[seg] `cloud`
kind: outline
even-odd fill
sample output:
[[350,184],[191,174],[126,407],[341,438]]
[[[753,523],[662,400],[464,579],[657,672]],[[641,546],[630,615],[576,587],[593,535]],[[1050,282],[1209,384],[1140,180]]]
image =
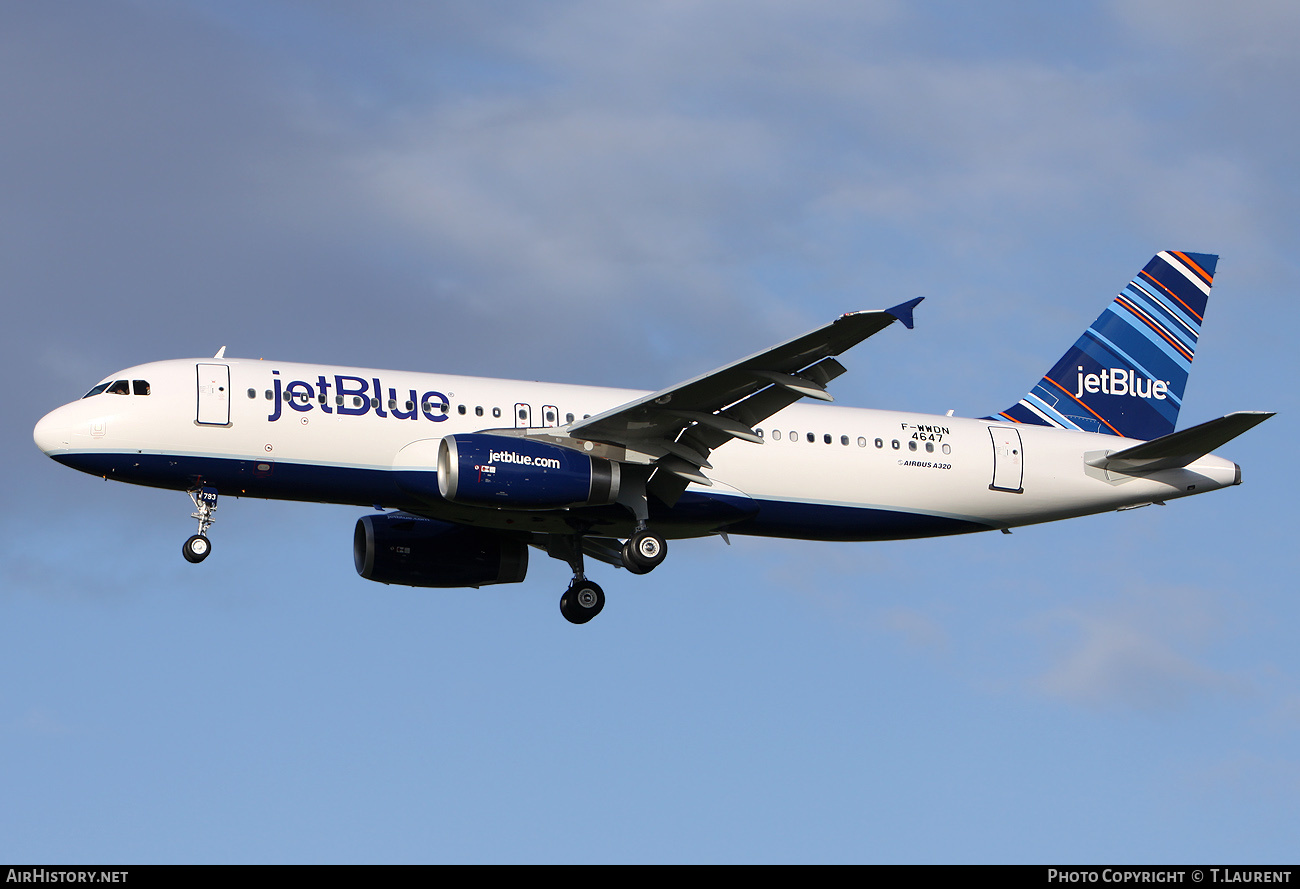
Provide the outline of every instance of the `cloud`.
[[1094,707],[1157,711],[1179,708],[1202,696],[1237,695],[1250,690],[1250,684],[1242,677],[1206,664],[1211,647],[1223,641],[1212,594],[1189,588],[1165,589],[1135,588],[1118,598],[1049,613],[1033,621],[1034,632],[1041,634],[1043,644],[1053,649],[1050,667],[1031,682],[1031,686],[1044,695]]

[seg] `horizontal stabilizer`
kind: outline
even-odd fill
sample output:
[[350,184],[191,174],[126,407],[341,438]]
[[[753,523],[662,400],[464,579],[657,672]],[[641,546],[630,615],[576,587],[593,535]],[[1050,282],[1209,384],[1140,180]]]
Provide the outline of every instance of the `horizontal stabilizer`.
[[1115,452],[1085,460],[1088,465],[1117,473],[1142,473],[1187,466],[1229,441],[1273,416],[1273,412],[1246,411],[1234,413]]

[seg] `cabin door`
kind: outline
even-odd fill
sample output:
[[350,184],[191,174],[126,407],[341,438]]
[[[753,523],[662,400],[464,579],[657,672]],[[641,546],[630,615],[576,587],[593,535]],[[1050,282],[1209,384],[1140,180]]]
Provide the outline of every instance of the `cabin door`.
[[199,425],[230,426],[230,378],[228,365],[208,364],[197,364],[197,408],[196,420]]
[[1018,430],[1011,427],[989,426],[993,449],[993,479],[989,489],[1023,494],[1023,447]]

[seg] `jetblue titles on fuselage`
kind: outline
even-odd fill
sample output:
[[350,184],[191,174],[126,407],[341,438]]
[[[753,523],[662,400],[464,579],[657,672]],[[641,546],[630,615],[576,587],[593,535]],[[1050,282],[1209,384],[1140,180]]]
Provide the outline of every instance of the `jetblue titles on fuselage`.
[[[430,390],[417,395],[418,389],[407,389],[399,399],[398,389],[389,386],[386,410],[381,380],[376,377],[369,380],[355,376],[335,374],[329,379],[323,374],[317,376],[314,384],[303,380],[283,381],[278,370],[273,370],[272,407],[268,420],[274,422],[282,417],[284,404],[296,412],[303,413],[318,409],[325,413],[360,416],[373,411],[379,417],[392,417],[399,420],[418,419],[421,414],[433,423],[447,420],[450,404],[448,396],[438,391]],[[330,397],[331,386],[334,391],[333,406]]]

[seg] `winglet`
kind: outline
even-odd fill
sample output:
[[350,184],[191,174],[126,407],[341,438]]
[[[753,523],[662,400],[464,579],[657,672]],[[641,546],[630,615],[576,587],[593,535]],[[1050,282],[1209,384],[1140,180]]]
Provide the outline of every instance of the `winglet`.
[[914,325],[913,316],[913,311],[918,304],[923,301],[924,297],[918,297],[885,310],[885,312],[902,322],[907,329],[913,329]]

